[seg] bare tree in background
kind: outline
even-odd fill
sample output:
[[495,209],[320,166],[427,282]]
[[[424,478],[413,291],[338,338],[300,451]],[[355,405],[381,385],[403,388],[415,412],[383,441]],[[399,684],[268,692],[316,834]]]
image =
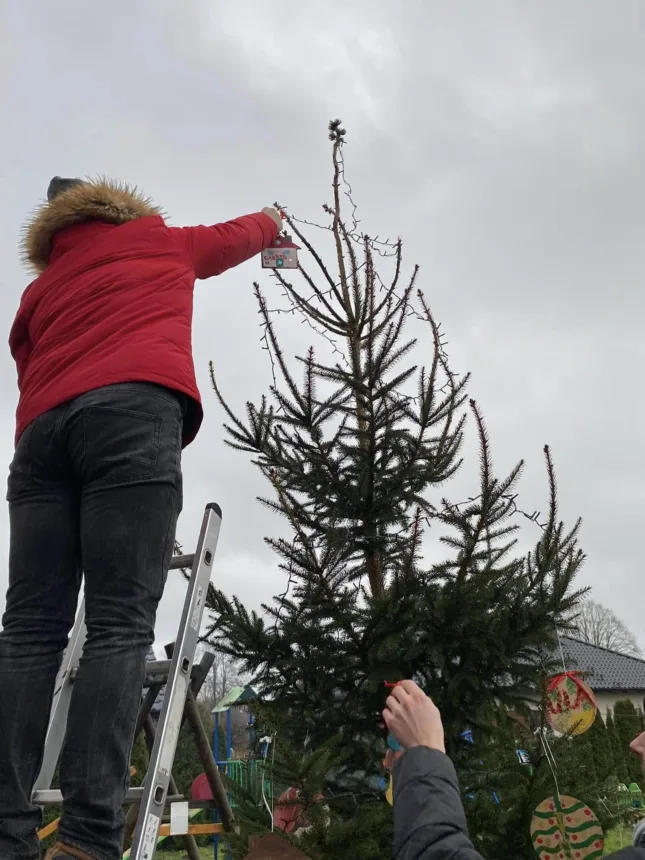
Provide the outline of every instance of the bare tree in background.
[[[211,708],[227,694],[234,686],[245,686],[245,681],[241,674],[238,662],[229,655],[214,651],[215,659],[211,670],[200,692],[200,699]],[[202,652],[211,649],[206,645],[202,647]]]
[[619,652],[623,654],[639,657],[643,656],[642,651],[635,636],[615,613],[606,606],[591,600],[585,600],[576,614],[575,621],[575,635],[587,643]]
[[[195,662],[199,662],[203,653],[207,651],[213,652],[215,658],[211,669],[200,691],[199,700],[205,713],[209,712],[234,686],[245,686],[246,682],[241,673],[239,662],[229,655],[214,649],[207,643],[202,642],[196,653]],[[174,555],[182,555],[183,551],[182,545],[175,541],[174,546]],[[184,579],[188,580],[190,576],[189,568],[182,568]],[[154,653],[151,659],[154,659]]]
[[[201,689],[198,703],[205,723],[212,729],[213,723],[212,710],[219,701],[236,686],[246,686],[248,681],[241,672],[239,664],[233,657],[214,650],[206,643],[201,645],[199,659],[204,651],[211,651],[215,658],[212,668]],[[231,737],[234,757],[242,757],[249,744],[248,712],[245,707],[232,707],[232,732]],[[224,732],[225,720],[223,719],[220,724],[222,732]],[[220,746],[219,754],[224,756],[224,746]]]

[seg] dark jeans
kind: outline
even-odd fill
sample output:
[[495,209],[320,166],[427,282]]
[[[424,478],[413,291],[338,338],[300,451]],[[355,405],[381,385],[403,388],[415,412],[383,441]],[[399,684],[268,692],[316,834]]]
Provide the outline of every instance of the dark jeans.
[[131,747],[144,678],[147,651],[154,638],[155,619],[173,549],[177,519],[182,506],[181,449],[184,397],[154,385],[136,383],[110,386],[92,391],[37,418],[19,439],[8,481],[10,524],[9,589],[0,640],[0,860],[38,857],[39,849],[35,831],[41,820],[41,812],[29,802],[41,762],[56,673],[74,620],[81,579],[85,588],[87,639],[74,687],[60,767],[60,785],[64,800],[58,838],[100,860],[115,860],[122,855],[124,817],[122,808],[128,783]]

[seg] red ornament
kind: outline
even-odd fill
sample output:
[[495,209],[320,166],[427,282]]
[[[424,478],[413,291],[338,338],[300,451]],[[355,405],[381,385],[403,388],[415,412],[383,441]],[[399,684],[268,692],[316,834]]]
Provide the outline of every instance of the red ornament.
[[546,717],[552,729],[561,734],[582,734],[590,728],[596,716],[597,708],[594,695],[591,689],[582,679],[581,672],[566,672],[553,676],[548,682],[546,694]]
[[[305,806],[298,803],[300,796],[300,790],[294,787],[290,787],[279,796],[273,816],[273,823],[276,828],[286,833],[295,833],[302,828],[309,827],[310,823],[306,814]],[[316,794],[313,798],[313,802],[319,802],[323,800],[323,794]]]

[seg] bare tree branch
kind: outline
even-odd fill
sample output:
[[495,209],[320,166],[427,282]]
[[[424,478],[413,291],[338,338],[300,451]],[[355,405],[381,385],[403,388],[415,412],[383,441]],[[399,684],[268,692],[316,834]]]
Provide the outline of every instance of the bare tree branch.
[[587,599],[581,605],[579,610],[574,617],[575,635],[589,644],[613,650],[626,655],[641,657],[643,653],[634,634],[630,631],[626,624],[609,608],[597,602]]

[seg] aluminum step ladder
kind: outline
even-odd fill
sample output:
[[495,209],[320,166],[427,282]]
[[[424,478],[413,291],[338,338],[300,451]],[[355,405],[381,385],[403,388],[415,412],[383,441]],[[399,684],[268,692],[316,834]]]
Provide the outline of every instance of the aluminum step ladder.
[[[168,796],[169,785],[172,781],[171,773],[180,729],[185,716],[194,717],[195,705],[191,681],[196,650],[221,523],[221,509],[216,503],[209,503],[206,508],[195,555],[174,556],[170,565],[171,570],[192,568],[177,637],[170,661],[150,665],[150,669],[161,673],[165,688],[163,704],[155,732],[148,770],[143,787],[128,789],[126,803],[138,805],[138,815],[130,855],[131,860],[151,860],[156,850],[158,836],[167,803],[185,799],[180,796]],[[61,792],[50,788],[63,744],[74,679],[86,636],[83,601],[80,607],[57,678],[41,768],[31,799],[36,805],[59,804],[63,801]],[[206,769],[215,800],[227,830],[233,827],[233,816],[217,768]]]

